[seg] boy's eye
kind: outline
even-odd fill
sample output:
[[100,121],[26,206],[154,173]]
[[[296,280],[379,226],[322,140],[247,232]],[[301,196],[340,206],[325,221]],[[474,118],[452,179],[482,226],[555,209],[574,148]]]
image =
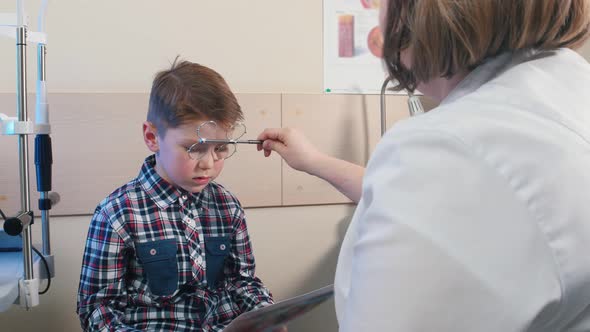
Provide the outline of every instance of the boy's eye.
[[224,145],[217,145],[214,149],[215,152],[226,152],[228,151],[228,147],[227,144],[222,144]]
[[207,144],[197,144],[192,147],[192,150],[196,152],[203,153],[209,150]]

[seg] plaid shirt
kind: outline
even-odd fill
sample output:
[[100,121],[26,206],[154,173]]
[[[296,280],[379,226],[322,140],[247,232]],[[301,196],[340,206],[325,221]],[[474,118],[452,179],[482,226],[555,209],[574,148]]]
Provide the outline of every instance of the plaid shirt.
[[78,295],[78,312],[84,331],[135,331],[139,330],[162,331],[220,331],[241,313],[273,303],[272,296],[255,274],[255,263],[246,226],[244,212],[236,198],[219,184],[212,182],[199,193],[193,194],[174,187],[160,177],[154,170],[155,158],[151,156],[145,160],[138,177],[115,191],[98,205],[90,225],[82,265]]

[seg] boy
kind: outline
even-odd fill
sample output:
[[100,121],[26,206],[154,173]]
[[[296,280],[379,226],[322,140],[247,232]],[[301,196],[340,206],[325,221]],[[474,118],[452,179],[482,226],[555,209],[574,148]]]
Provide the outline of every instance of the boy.
[[217,72],[200,65],[183,61],[156,75],[151,92],[147,120],[143,125],[143,138],[152,155],[146,159],[137,178],[118,189],[100,203],[95,212],[89,229],[81,272],[77,309],[83,329],[87,331],[134,331],[139,330],[162,331],[220,331],[241,313],[273,303],[271,294],[254,274],[255,263],[245,222],[244,212],[236,198],[213,180],[219,175],[231,151],[226,145],[198,144],[197,128],[205,122],[214,121],[218,126],[199,131],[210,138],[225,138],[232,125],[243,118],[240,106],[224,80]]

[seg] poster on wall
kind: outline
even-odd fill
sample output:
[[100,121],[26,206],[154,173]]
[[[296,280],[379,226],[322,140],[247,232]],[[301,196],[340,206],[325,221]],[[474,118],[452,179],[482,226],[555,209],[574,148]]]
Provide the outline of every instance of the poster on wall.
[[381,59],[383,39],[379,26],[379,14],[380,0],[324,0],[324,93],[379,94],[384,81],[387,76],[386,71]]

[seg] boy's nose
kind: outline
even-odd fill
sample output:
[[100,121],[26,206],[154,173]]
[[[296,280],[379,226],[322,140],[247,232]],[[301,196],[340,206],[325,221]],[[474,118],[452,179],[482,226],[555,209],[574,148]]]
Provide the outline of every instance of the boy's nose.
[[200,158],[197,164],[198,167],[202,169],[209,169],[213,167],[215,160],[214,161],[213,151],[209,150],[204,156]]

